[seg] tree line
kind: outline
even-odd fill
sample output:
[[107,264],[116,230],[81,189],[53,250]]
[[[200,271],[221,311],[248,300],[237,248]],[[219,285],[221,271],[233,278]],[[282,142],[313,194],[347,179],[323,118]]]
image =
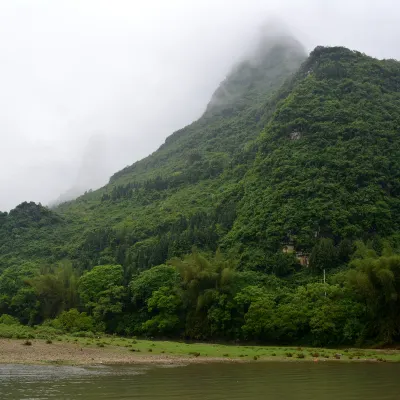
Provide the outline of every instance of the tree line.
[[387,344],[399,339],[400,325],[400,256],[386,240],[381,245],[379,251],[361,241],[354,243],[347,267],[328,270],[328,280],[324,283],[317,263],[284,277],[253,271],[240,271],[236,263],[223,256],[220,251],[206,254],[195,251],[181,258],[174,258],[163,264],[135,273],[126,285],[123,267],[119,265],[99,265],[80,274],[67,261],[55,267],[41,267],[27,264],[4,270],[0,277],[0,313],[16,317],[20,322],[32,325],[44,323],[70,332],[87,331],[151,337],[164,337],[199,340],[251,341],[263,343],[293,343],[319,345],[344,345]]

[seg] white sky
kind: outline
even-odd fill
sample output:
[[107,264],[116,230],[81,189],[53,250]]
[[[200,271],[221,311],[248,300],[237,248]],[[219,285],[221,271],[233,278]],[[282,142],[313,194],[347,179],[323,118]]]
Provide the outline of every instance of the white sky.
[[8,210],[24,200],[40,201],[45,204],[75,185],[94,187],[106,183],[111,174],[156,150],[167,136],[200,116],[214,90],[233,64],[248,48],[260,25],[273,17],[282,20],[309,50],[318,45],[343,45],[380,58],[400,58],[400,4],[395,0],[263,0],[47,0],[0,0],[0,210]]

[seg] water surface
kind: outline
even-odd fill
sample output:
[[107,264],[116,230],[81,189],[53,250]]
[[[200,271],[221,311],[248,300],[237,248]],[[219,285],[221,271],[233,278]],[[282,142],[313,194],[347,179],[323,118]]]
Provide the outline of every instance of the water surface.
[[400,400],[400,364],[379,363],[373,364],[350,364],[329,362],[311,363],[272,363],[230,364],[212,364],[166,367],[144,366],[111,366],[89,367],[39,366],[0,365],[0,399],[24,399],[35,400],[58,399],[112,400],[141,399],[155,400],[162,399],[219,400],[225,399],[236,400],[242,399],[255,400],[267,399],[292,400],[314,399],[334,400]]

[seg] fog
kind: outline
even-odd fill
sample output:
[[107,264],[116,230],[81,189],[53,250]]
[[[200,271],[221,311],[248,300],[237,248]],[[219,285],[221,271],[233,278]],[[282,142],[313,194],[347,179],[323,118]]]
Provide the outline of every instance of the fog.
[[213,92],[232,66],[252,45],[261,25],[270,20],[284,24],[310,50],[317,45],[343,45],[380,58],[400,58],[398,39],[400,35],[400,8],[395,1],[343,0],[167,0],[67,0],[63,1],[43,0],[14,0],[0,2],[0,132],[1,146],[0,169],[0,210],[7,210],[26,200],[47,204],[72,188],[79,191],[104,185],[111,174],[156,150],[169,134],[198,118],[204,110]]

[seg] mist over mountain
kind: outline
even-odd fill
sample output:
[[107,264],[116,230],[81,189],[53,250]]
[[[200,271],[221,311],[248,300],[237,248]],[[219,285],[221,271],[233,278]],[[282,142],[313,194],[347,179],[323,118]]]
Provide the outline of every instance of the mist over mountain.
[[[247,107],[246,99],[256,102],[262,102],[266,94],[277,88],[279,84],[299,66],[299,61],[305,58],[305,49],[284,27],[273,24],[267,24],[260,29],[238,61],[228,74],[226,78],[212,96],[205,111],[204,118],[216,113],[223,115],[233,110],[237,112]],[[76,179],[72,187],[49,204],[53,206],[74,199],[89,190],[95,190],[104,185],[113,172],[113,168],[117,163],[115,158],[121,143],[115,143],[120,140],[124,141],[129,149],[131,144],[128,140],[117,136],[113,139],[107,135],[98,133],[90,137],[82,156],[81,166],[78,171]]]
[[[251,52],[247,52],[246,58],[234,66],[227,78],[220,85],[213,95],[207,107],[206,113],[212,113],[221,112],[237,103],[244,102],[249,91],[255,91],[251,95],[263,96],[274,85],[275,79],[279,77],[282,73],[282,68],[284,68],[284,72],[289,73],[298,68],[298,61],[306,55],[305,47],[301,44],[283,28],[279,29],[273,25],[270,28],[267,24],[261,30],[256,42],[256,46]],[[269,80],[264,78],[268,76]]]
[[[256,48],[260,27],[266,21],[280,34],[284,23],[309,52],[319,44],[330,46],[343,45],[380,58],[400,58],[396,39],[399,35],[397,16],[398,7],[390,0],[376,0],[322,2],[314,0],[249,1],[233,0],[228,8],[225,0],[175,1],[169,5],[161,0],[152,0],[139,4],[123,0],[113,2],[88,0],[81,2],[50,2],[43,0],[31,4],[24,0],[16,0],[0,4],[0,52],[2,60],[0,121],[3,156],[0,161],[0,186],[8,189],[0,198],[0,209],[9,210],[27,199],[47,204],[75,185],[90,137],[98,132],[104,134],[108,143],[105,158],[110,160],[100,186],[106,183],[110,175],[155,151],[171,133],[196,120],[202,115],[212,94],[233,66]],[[86,189],[98,187],[96,173]]]
[[[225,78],[205,100],[199,118],[177,130],[172,130],[161,146],[146,157],[116,171],[103,186],[49,209],[35,202],[23,202],[7,213],[0,213],[0,312],[15,324],[42,325],[65,332],[92,332],[199,340],[234,340],[297,345],[352,346],[393,343],[400,340],[400,136],[400,62],[393,59],[381,60],[342,46],[316,46],[308,56],[301,42],[285,32],[264,30],[231,66]],[[76,194],[97,177],[99,186],[113,160],[110,141],[100,134],[90,140],[75,182]],[[150,114],[157,122],[157,111]]]
[[107,140],[107,136],[99,133],[91,136],[83,154],[81,165],[78,171],[77,176],[73,185],[69,190],[63,193],[55,200],[48,204],[52,207],[61,203],[72,200],[90,190],[97,189],[105,184],[105,178],[111,174],[112,170],[112,149],[110,149],[111,143]]

